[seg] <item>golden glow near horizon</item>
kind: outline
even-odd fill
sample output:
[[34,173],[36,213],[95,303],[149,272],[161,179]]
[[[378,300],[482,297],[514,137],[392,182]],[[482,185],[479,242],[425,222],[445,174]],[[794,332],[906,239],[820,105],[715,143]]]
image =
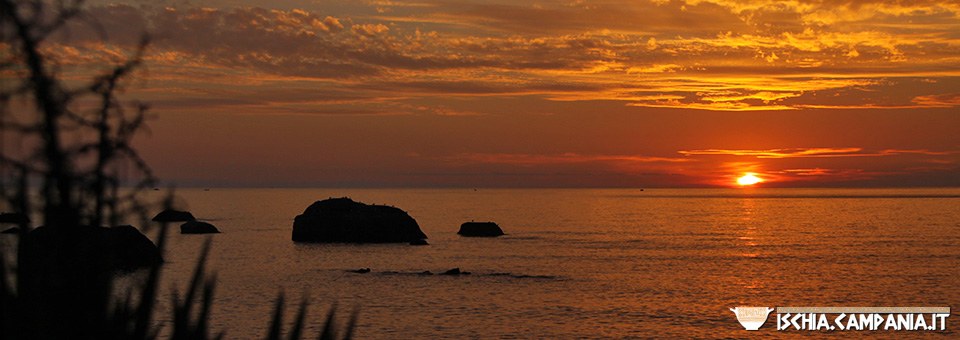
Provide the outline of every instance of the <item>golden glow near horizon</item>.
[[764,181],[764,180],[760,178],[753,173],[748,173],[743,176],[738,178],[737,180],[737,184],[741,186],[748,186],[756,184]]
[[169,0],[143,5],[97,0],[88,9],[98,25],[77,25],[43,45],[70,82],[132,53],[145,30],[153,35],[139,79],[127,85],[125,98],[148,102],[161,119],[150,123],[152,133],[137,140],[144,155],[161,178],[184,185],[327,186],[669,187],[730,186],[730,174],[759,169],[779,186],[960,186],[960,114],[960,2],[932,0],[885,2],[852,0],[822,1],[663,0],[645,1],[594,0],[536,1],[517,0],[385,1],[204,0],[201,5]]

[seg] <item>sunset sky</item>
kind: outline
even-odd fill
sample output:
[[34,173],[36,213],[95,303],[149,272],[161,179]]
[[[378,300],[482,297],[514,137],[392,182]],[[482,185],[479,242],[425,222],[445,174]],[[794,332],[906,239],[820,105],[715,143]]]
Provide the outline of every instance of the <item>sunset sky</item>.
[[444,1],[210,1],[90,2],[89,14],[98,24],[77,24],[44,47],[60,61],[66,79],[79,79],[130,53],[142,31],[153,36],[144,67],[131,78],[123,98],[150,102],[157,119],[150,122],[150,132],[138,138],[138,147],[166,184],[182,186],[462,187],[693,187],[734,186],[744,173],[755,173],[769,187],[960,186],[960,1],[756,1],[752,0],[622,1]]

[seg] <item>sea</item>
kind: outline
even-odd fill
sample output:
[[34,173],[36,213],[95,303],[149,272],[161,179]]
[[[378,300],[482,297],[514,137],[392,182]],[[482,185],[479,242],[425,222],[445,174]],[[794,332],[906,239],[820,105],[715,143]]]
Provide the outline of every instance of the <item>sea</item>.
[[[217,280],[211,329],[225,332],[225,339],[263,339],[279,294],[285,296],[285,324],[289,327],[302,300],[309,301],[306,334],[313,339],[335,306],[334,323],[341,328],[355,312],[354,339],[760,339],[825,338],[950,339],[960,338],[960,316],[947,317],[945,330],[894,331],[777,330],[775,312],[758,331],[746,331],[730,308],[739,306],[944,307],[960,307],[960,189],[777,189],[761,188],[703,189],[177,189],[175,204],[220,229],[220,235],[168,235],[160,300],[169,300],[171,290],[185,291],[204,242],[212,242],[207,272]],[[428,246],[401,244],[310,244],[291,241],[293,219],[315,201],[346,196],[358,202],[399,207],[415,219],[428,238]],[[507,235],[493,238],[470,238],[457,235],[460,224],[470,221],[496,221]],[[454,268],[472,273],[458,276],[432,275]],[[169,312],[158,315],[160,323],[172,321]],[[371,268],[369,273],[352,272],[361,268]]]

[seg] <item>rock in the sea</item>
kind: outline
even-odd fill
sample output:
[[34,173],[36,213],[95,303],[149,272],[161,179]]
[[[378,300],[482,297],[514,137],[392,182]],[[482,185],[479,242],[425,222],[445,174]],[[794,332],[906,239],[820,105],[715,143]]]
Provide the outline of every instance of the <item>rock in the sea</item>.
[[[20,314],[18,320],[27,322],[28,331],[22,339],[106,339],[116,337],[112,334],[105,333],[103,327],[116,308],[111,308],[121,292],[139,292],[142,280],[136,279],[115,289],[111,289],[114,274],[122,270],[128,270],[161,264],[162,260],[159,250],[150,240],[132,226],[110,228],[72,225],[39,227],[23,235],[17,260],[18,297],[27,303],[16,310]],[[28,330],[35,325],[41,329]]]
[[217,233],[221,232],[213,225],[209,223],[197,221],[189,221],[180,225],[181,234],[200,234]]
[[115,258],[114,265],[117,269],[128,270],[146,267],[161,264],[163,261],[159,248],[148,238],[133,226],[127,225],[124,225],[111,228],[104,228],[108,238],[107,248],[112,248]]
[[22,213],[9,213],[5,212],[5,213],[0,214],[0,223],[4,223],[15,224],[21,225],[30,223],[30,220],[28,216]]
[[338,242],[361,243],[406,243],[413,242],[427,238],[415,220],[402,210],[394,207],[381,205],[369,205],[357,202],[347,198],[333,198],[315,202],[306,209],[303,214],[296,216],[293,226],[292,239],[297,242]]
[[353,270],[349,270],[349,272],[357,273],[361,273],[362,274],[371,272],[371,269],[369,268],[359,268],[361,269]]
[[30,262],[25,265],[49,266],[72,269],[86,268],[95,273],[93,267],[101,267],[105,269],[130,270],[161,264],[163,260],[158,247],[137,229],[128,225],[110,228],[85,226],[67,227],[39,227],[29,232],[20,245],[22,254],[20,258]]
[[189,212],[185,211],[181,211],[170,209],[166,209],[155,216],[151,221],[160,222],[187,222],[196,220],[194,216]]
[[441,275],[467,275],[471,274],[470,272],[462,271],[458,268],[454,268],[440,274]]
[[502,230],[495,222],[467,222],[462,224],[458,233],[460,236],[477,237],[492,237],[504,235]]

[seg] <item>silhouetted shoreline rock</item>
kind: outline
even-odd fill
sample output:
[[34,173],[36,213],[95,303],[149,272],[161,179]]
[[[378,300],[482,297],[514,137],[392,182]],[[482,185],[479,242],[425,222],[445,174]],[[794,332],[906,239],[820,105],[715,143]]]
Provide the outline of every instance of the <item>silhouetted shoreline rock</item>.
[[358,243],[407,243],[416,242],[427,238],[415,220],[402,210],[391,206],[362,204],[345,197],[335,198],[315,202],[306,209],[303,214],[296,216],[293,226],[292,239],[296,242],[335,242]]
[[28,216],[22,213],[13,213],[5,212],[0,215],[0,223],[5,223],[21,225],[30,223],[30,220]]
[[184,211],[180,211],[171,209],[167,209],[157,214],[152,220],[156,222],[184,222],[195,221],[196,219],[190,212]]
[[198,234],[221,233],[216,227],[209,223],[197,221],[189,221],[180,225],[181,234]]
[[495,222],[467,222],[462,224],[458,233],[460,236],[475,237],[492,237],[504,235],[502,230]]
[[46,266],[52,264],[64,268],[81,268],[103,266],[108,269],[131,270],[161,264],[163,260],[158,247],[148,238],[133,226],[125,225],[111,228],[83,226],[71,227],[39,227],[29,232],[24,238],[20,246],[23,253],[22,259],[28,259],[38,266]]

